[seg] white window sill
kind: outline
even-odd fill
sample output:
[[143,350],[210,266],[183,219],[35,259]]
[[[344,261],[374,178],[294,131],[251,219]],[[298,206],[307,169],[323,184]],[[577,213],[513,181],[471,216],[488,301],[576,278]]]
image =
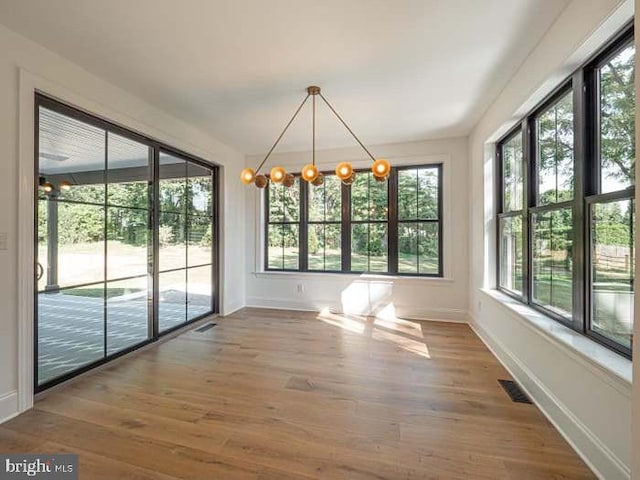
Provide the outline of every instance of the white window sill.
[[623,387],[630,391],[632,380],[632,362],[628,359],[619,355],[582,334],[573,330],[524,304],[495,289],[481,289],[482,292],[502,306],[506,308],[523,320],[533,329],[573,353],[577,359],[595,367],[601,372],[623,382]]
[[355,279],[360,279],[366,281],[378,282],[401,283],[407,282],[408,283],[418,282],[431,283],[435,285],[453,284],[454,278],[432,277],[410,276],[378,275],[373,274],[318,272],[273,271],[251,272],[255,278],[268,279],[279,279],[283,280],[290,279],[314,279],[328,281],[336,281],[342,278],[348,279],[351,281]]

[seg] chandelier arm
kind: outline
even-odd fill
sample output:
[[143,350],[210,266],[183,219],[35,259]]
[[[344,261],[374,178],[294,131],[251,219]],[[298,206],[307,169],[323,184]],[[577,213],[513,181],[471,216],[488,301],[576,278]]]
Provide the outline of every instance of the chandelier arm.
[[272,153],[296,117],[308,99],[311,94],[307,94],[307,95],[304,99],[287,124],[268,152],[263,160],[256,169],[255,172],[258,173]]
[[322,93],[318,93],[318,94],[329,108],[345,127],[354,138],[368,155],[374,162],[376,159],[371,153],[359,139],[347,124],[338,113],[327,100]]

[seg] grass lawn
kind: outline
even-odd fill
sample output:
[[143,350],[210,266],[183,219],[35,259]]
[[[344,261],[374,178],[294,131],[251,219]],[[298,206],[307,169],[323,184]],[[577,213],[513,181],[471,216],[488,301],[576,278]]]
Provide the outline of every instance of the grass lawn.
[[[386,272],[388,269],[388,261],[386,256],[371,256],[368,260],[367,255],[352,253],[351,260],[352,271]],[[339,250],[327,250],[324,258],[321,252],[309,255],[309,270],[315,270],[340,271],[341,267],[341,254]],[[417,273],[417,259],[415,254],[399,252],[399,269],[400,273]],[[298,269],[298,250],[294,248],[286,248],[284,252],[284,269]],[[437,260],[421,257],[420,260],[420,273],[438,273],[438,265]],[[283,262],[283,257],[282,250],[271,249],[269,259],[269,267],[277,269],[282,268]]]

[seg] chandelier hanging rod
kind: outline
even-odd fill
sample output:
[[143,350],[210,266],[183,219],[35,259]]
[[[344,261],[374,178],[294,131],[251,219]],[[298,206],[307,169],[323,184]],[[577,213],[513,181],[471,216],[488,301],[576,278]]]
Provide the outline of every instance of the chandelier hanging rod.
[[268,152],[263,160],[259,165],[256,170],[256,172],[259,172],[274,150],[290,126],[295,119],[306,102],[311,94],[312,93],[308,93],[287,124]]

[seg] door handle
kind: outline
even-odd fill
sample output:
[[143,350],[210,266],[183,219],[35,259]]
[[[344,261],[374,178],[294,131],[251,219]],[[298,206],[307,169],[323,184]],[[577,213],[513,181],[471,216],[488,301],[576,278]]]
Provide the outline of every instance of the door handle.
[[42,265],[38,262],[37,263],[37,272],[36,276],[38,281],[41,279],[44,273],[44,269]]

